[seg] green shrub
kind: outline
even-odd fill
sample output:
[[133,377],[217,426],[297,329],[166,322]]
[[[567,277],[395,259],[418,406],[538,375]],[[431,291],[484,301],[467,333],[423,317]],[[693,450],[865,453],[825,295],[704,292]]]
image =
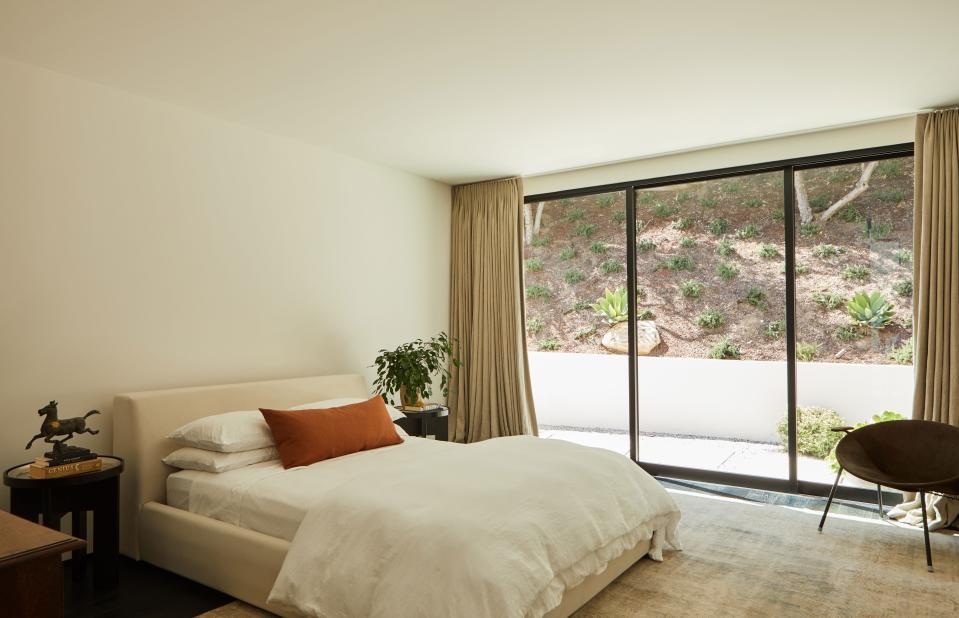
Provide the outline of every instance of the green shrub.
[[785,213],[783,208],[780,208],[773,210],[770,216],[776,222],[783,222],[785,219]]
[[758,253],[759,257],[768,259],[778,257],[779,253],[778,249],[775,245],[771,244],[761,244]]
[[577,330],[574,335],[574,339],[581,341],[587,339],[596,333],[596,327],[593,325],[588,325]]
[[556,339],[552,338],[547,339],[543,340],[538,343],[538,349],[541,351],[554,351],[560,349],[560,344]]
[[754,307],[763,310],[767,307],[767,295],[761,288],[753,286],[755,287],[750,287],[745,296],[741,300],[741,301]]
[[566,220],[570,222],[574,222],[579,221],[584,219],[586,215],[586,211],[582,208],[573,208],[568,210],[566,214]]
[[605,274],[611,274],[621,272],[624,270],[624,266],[622,262],[617,260],[610,259],[603,261],[600,265],[600,270]]
[[709,352],[709,357],[713,359],[736,359],[740,358],[741,354],[739,347],[734,344],[729,338],[724,338],[723,340],[711,348]]
[[527,319],[526,325],[528,333],[535,335],[541,332],[545,325],[542,319],[534,316]]
[[606,254],[608,250],[608,246],[605,242],[601,241],[596,241],[591,244],[589,249],[592,253],[599,254]]
[[743,240],[753,238],[759,236],[761,231],[756,225],[752,224],[747,224],[740,228],[736,232],[736,237]]
[[689,201],[692,197],[690,193],[685,191],[682,191],[675,196],[676,203],[682,204]]
[[647,253],[653,251],[657,248],[657,243],[651,240],[647,239],[642,239],[637,242],[637,250],[641,253]]
[[686,237],[681,239],[679,244],[681,248],[688,249],[696,246],[696,240],[690,237]]
[[526,271],[531,272],[538,272],[543,270],[543,261],[539,258],[533,257],[525,260],[525,267]]
[[558,256],[561,261],[567,261],[572,259],[576,257],[577,253],[574,247],[565,247]]
[[811,294],[811,300],[825,310],[833,310],[845,303],[846,299],[839,293],[822,290],[823,291],[816,291]]
[[847,305],[847,310],[853,321],[862,326],[878,330],[887,326],[892,320],[896,313],[895,306],[888,302],[880,292],[876,291],[871,294],[860,292],[854,295]]
[[894,189],[890,190],[879,191],[875,194],[878,200],[885,203],[900,203],[906,198],[906,194],[903,190]]
[[[855,430],[874,423],[905,420],[904,416],[898,413],[886,410],[880,414],[874,415],[867,421],[858,423],[852,428]],[[830,466],[833,472],[838,472],[839,465],[835,455],[835,447],[832,448],[826,460],[830,461]]]
[[639,194],[638,200],[640,204],[652,204],[655,200],[655,194],[652,192],[644,192]]
[[635,232],[638,234],[642,232],[648,225],[648,221],[641,219],[637,219],[635,226]]
[[835,245],[829,244],[818,244],[813,247],[813,253],[816,257],[825,258],[837,256],[844,251]]
[[625,287],[619,287],[614,292],[606,288],[603,296],[597,299],[595,303],[591,306],[593,310],[609,324],[614,324],[628,320],[628,312],[627,293]]
[[727,257],[735,253],[735,250],[732,244],[727,240],[720,240],[716,245],[716,253],[722,257]]
[[765,204],[764,200],[760,198],[749,198],[743,201],[743,205],[747,207],[753,208],[761,206]]
[[615,203],[616,199],[616,194],[612,193],[606,193],[608,194],[597,195],[595,199],[597,206],[604,208],[609,208]]
[[594,224],[586,223],[582,223],[577,226],[575,231],[575,235],[586,238],[590,238],[598,229],[598,225]]
[[706,208],[710,208],[715,207],[718,203],[718,199],[708,196],[704,196],[699,198],[698,202],[701,207]]
[[898,364],[905,365],[913,364],[913,354],[914,346],[913,339],[911,338],[902,343],[901,345],[892,349],[890,353],[889,358]]
[[641,309],[638,313],[637,320],[653,320],[655,317],[654,313],[650,309],[646,308],[647,309]]
[[694,270],[695,266],[691,258],[687,256],[682,255],[680,256],[672,256],[660,262],[659,267],[661,268],[665,268],[671,271],[680,271],[684,270],[689,271]]
[[797,360],[807,362],[812,361],[816,356],[818,352],[818,346],[813,343],[797,343],[796,348],[796,356]]
[[[832,429],[847,425],[845,421],[833,410],[814,406],[807,407],[797,407],[797,447],[800,454],[818,458],[825,459],[834,448],[844,434],[840,432],[833,432]],[[778,424],[777,431],[784,449],[788,450],[788,419],[785,415]]]
[[571,198],[563,198],[559,200],[560,205],[564,207],[565,208],[567,208],[573,205],[573,199]]
[[711,233],[716,236],[720,236],[726,233],[729,228],[729,224],[727,220],[719,218],[713,220],[708,224],[708,228]]
[[913,258],[913,254],[911,250],[907,249],[899,249],[893,252],[893,256],[896,262],[900,265],[905,265],[911,263]]
[[696,318],[696,322],[698,326],[704,329],[716,329],[722,327],[726,321],[725,316],[717,310],[711,309],[707,309]]
[[701,296],[705,285],[700,281],[694,279],[690,279],[682,282],[679,286],[682,296],[686,298],[697,299]]
[[786,329],[784,320],[775,320],[777,321],[772,321],[766,325],[763,331],[764,336],[771,339],[776,339],[784,337]]
[[666,203],[659,202],[655,205],[653,209],[653,214],[658,217],[663,218],[671,217],[673,215],[677,212],[677,208]]
[[814,223],[804,223],[800,225],[799,231],[801,236],[808,237],[817,235],[821,233],[821,229],[820,226]]
[[890,223],[876,223],[870,226],[868,222],[864,229],[864,233],[867,239],[876,240],[886,240],[890,238],[895,227]]
[[739,271],[738,267],[736,265],[729,263],[722,263],[716,266],[716,274],[724,280],[728,281],[734,278],[738,275]]
[[530,244],[534,247],[544,247],[549,245],[551,241],[551,238],[547,236],[537,236],[532,239]]
[[613,211],[612,217],[615,222],[620,224],[624,223],[626,219],[626,215],[625,211],[621,210]]
[[892,286],[894,291],[898,295],[902,297],[911,297],[913,294],[913,284],[911,280],[905,280],[905,279],[897,282]]
[[525,294],[527,299],[547,299],[553,295],[546,286],[538,284],[530,284],[526,286]]
[[678,230],[686,230],[690,228],[693,224],[692,218],[688,217],[680,217],[673,222],[673,227]]
[[801,276],[809,273],[810,269],[808,265],[802,264],[795,264],[794,269],[796,276]]
[[861,211],[854,206],[849,205],[840,210],[839,215],[838,215],[841,220],[848,223],[855,223],[864,221],[865,217]]
[[582,282],[586,278],[584,273],[580,270],[575,268],[572,268],[565,271],[564,275],[564,279],[567,284],[572,285]]
[[865,329],[856,324],[846,324],[836,328],[834,335],[837,340],[845,342],[852,341],[860,339],[866,335]]
[[861,282],[868,279],[870,275],[870,271],[868,267],[864,265],[852,265],[843,269],[842,277],[848,280]]
[[742,192],[742,185],[740,181],[736,180],[731,180],[723,183],[723,190],[727,193],[732,194],[736,194]]
[[584,300],[576,300],[571,306],[569,311],[580,311],[593,308],[593,304],[588,301]]
[[902,173],[902,163],[898,160],[885,160],[879,162],[877,166],[877,172],[882,176],[887,178],[891,177],[900,176]]
[[824,195],[818,195],[820,196],[815,196],[809,199],[809,204],[810,208],[814,211],[820,211],[825,209],[828,205],[828,197]]

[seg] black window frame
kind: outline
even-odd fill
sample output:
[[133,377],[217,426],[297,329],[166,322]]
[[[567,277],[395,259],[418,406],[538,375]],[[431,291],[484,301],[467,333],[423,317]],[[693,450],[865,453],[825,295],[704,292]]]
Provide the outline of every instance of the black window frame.
[[[785,309],[786,313],[787,399],[789,475],[783,479],[645,462],[637,458],[638,435],[636,331],[635,320],[628,320],[629,356],[629,415],[630,459],[655,476],[754,488],[787,493],[826,496],[831,488],[830,484],[799,480],[798,475],[798,460],[796,426],[797,387],[796,380],[796,361],[795,260],[796,238],[794,172],[801,170],[837,165],[860,163],[915,155],[913,142],[895,144],[687,173],[583,187],[524,196],[524,204],[625,191],[626,215],[626,231],[635,230],[636,216],[636,191],[678,184],[714,180],[761,173],[778,172],[783,173],[783,190],[785,246]],[[636,233],[626,233],[627,285],[629,316],[637,316],[636,251]],[[870,489],[840,486],[836,497],[863,502],[877,503],[877,493]],[[897,494],[888,494],[887,500],[897,500]]]

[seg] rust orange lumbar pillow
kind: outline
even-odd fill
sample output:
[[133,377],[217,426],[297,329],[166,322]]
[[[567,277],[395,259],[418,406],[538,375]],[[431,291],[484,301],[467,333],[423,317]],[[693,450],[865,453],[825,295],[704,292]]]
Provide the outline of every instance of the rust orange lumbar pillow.
[[308,465],[320,461],[362,451],[402,443],[381,396],[376,396],[364,402],[336,407],[308,410],[283,410],[259,409],[273,435],[274,441],[284,468]]

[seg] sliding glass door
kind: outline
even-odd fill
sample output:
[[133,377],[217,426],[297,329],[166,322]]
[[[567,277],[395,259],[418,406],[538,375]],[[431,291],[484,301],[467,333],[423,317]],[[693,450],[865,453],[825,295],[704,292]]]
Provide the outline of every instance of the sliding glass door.
[[636,292],[639,305],[637,381],[640,461],[662,465],[784,479],[789,478],[786,425],[785,265],[785,237],[782,170],[644,189],[636,191]]
[[[912,394],[912,144],[899,145],[531,196],[526,198],[524,271],[531,377],[541,435],[614,450],[631,457],[654,474],[787,491],[826,494],[833,479],[832,450],[840,435],[830,429],[909,416]],[[848,478],[839,496],[874,499],[875,491]]]

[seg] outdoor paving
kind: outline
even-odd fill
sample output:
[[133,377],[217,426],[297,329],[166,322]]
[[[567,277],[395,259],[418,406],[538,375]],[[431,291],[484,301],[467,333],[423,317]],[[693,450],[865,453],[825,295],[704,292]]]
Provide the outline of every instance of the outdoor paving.
[[[647,462],[776,478],[788,478],[788,455],[776,444],[704,438],[641,434],[639,447],[641,460]],[[611,450],[629,456],[629,436],[625,433],[615,433],[584,429],[556,429],[542,426],[539,437],[566,440],[574,443]],[[798,475],[801,480],[833,484],[836,474],[831,470],[829,462],[801,455],[798,461]],[[861,486],[859,482],[846,475],[842,484]]]

